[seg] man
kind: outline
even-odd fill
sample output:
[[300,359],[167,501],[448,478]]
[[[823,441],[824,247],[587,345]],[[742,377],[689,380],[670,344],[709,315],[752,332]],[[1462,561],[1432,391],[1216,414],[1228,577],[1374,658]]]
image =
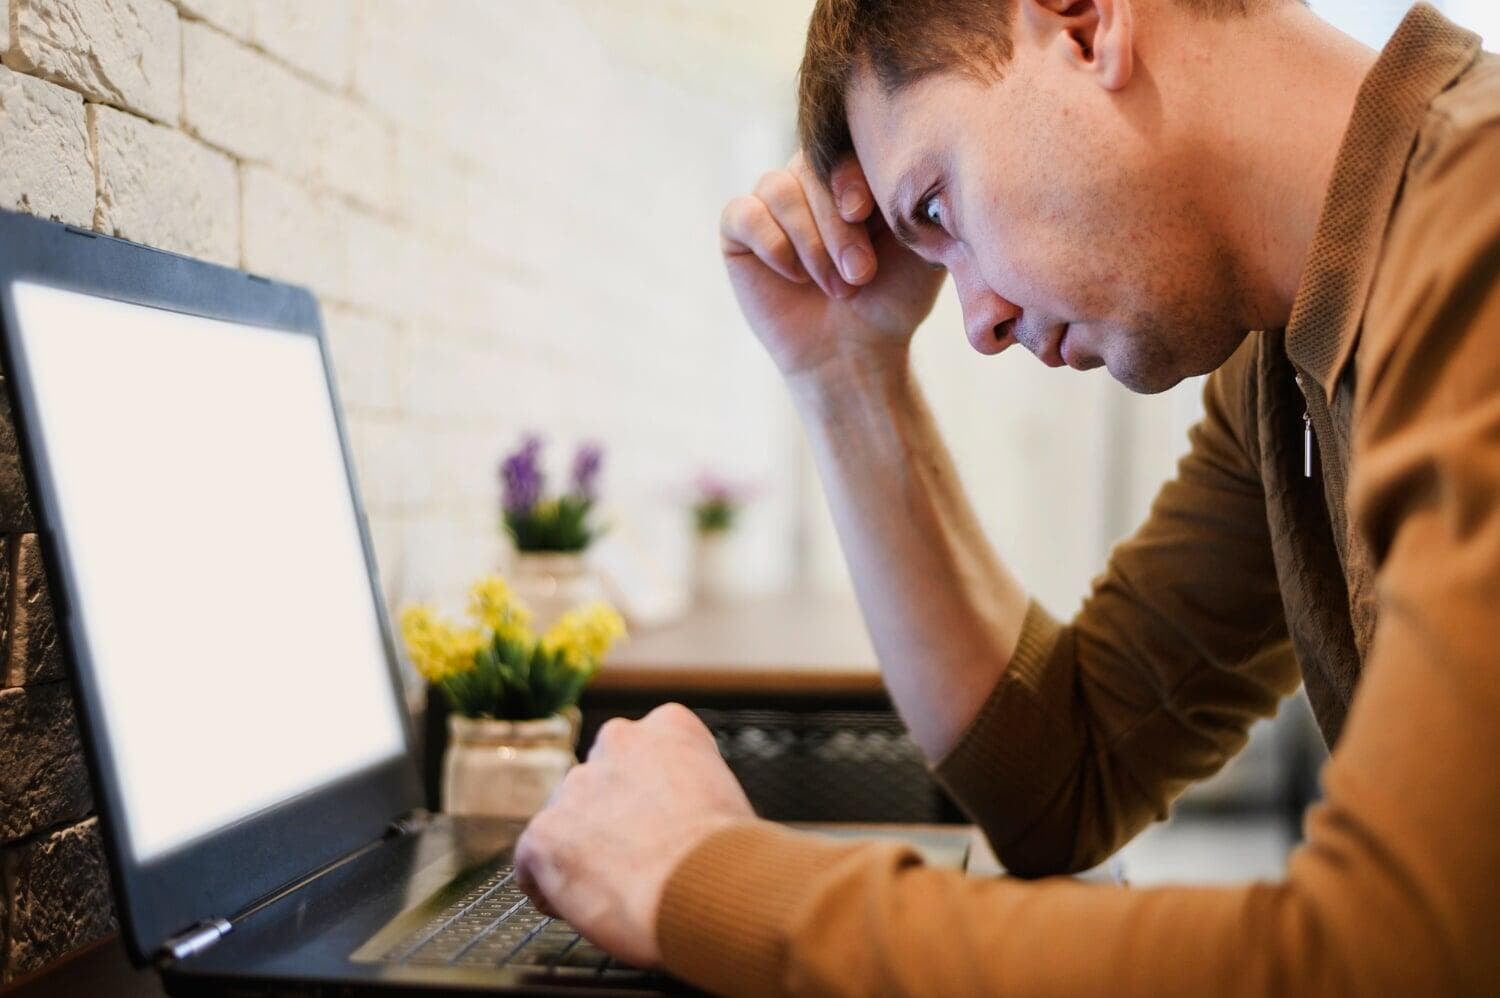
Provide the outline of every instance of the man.
[[[750,323],[783,372],[809,433],[888,686],[914,736],[1013,872],[1025,877],[1084,869],[1108,855],[1242,747],[1247,727],[1303,681],[1332,752],[1306,836],[1281,884],[1141,890],[1015,878],[984,883],[925,868],[902,847],[819,842],[755,820],[707,735],[681,707],[611,726],[522,840],[518,862],[533,894],[613,951],[720,992],[1500,994],[1500,337],[1500,61],[1426,5],[1415,7],[1379,57],[1286,0],[820,0],[811,25],[800,94],[803,153],[726,209],[721,226],[729,274]],[[1211,370],[1190,453],[1071,624],[1061,626],[1036,605],[986,547],[907,365],[909,336],[932,304],[943,271],[954,278],[971,344],[986,355],[1018,342],[1051,365],[1098,366],[1142,392]]]

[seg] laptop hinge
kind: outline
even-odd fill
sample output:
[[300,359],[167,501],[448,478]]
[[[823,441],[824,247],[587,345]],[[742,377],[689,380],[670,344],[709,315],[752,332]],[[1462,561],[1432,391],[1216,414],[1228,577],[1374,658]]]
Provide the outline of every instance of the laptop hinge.
[[163,944],[157,955],[160,961],[179,961],[208,949],[233,929],[229,920],[221,918],[203,920],[182,932],[169,938]]
[[[358,848],[303,877],[257,900],[233,916],[235,921],[241,920],[291,894],[327,873],[380,845],[382,841],[419,832],[431,821],[430,813],[422,809],[416,809],[393,818],[386,827],[381,838]],[[208,949],[233,929],[230,919],[214,918],[200,921],[187,929],[167,939],[157,953],[158,962],[179,961]]]

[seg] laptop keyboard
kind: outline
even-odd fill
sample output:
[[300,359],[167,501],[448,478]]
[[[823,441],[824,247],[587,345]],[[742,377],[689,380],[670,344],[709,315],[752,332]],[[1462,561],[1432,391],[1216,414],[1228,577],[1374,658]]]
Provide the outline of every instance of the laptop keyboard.
[[585,940],[567,923],[540,913],[515,883],[512,866],[504,864],[388,950],[382,962],[422,965],[513,966],[560,977],[605,979],[622,983],[660,981],[660,977],[619,964],[604,952]]

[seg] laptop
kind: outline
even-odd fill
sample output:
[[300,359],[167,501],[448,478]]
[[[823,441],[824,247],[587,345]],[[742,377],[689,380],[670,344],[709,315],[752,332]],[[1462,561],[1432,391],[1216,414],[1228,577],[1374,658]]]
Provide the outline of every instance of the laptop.
[[424,813],[398,667],[314,297],[302,289],[27,216],[0,213],[0,320],[4,369],[61,636],[68,656],[126,949],[137,965],[156,964],[170,993],[629,992],[679,989],[666,978],[618,965],[565,924],[537,912],[512,880],[510,858],[519,824]]

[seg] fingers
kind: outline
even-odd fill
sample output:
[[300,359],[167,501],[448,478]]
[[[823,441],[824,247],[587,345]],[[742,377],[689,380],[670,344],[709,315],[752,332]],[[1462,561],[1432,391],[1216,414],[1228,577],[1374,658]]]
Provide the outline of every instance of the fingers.
[[713,734],[698,715],[681,703],[669,702],[657,706],[643,718],[643,723],[650,722],[686,736],[705,741],[718,749]]
[[558,917],[551,905],[542,886],[540,873],[543,863],[540,853],[536,846],[532,828],[528,827],[517,843],[513,857],[516,886],[531,899],[535,907],[550,917]]
[[[843,186],[839,194],[826,188],[816,176],[802,154],[798,152],[788,170],[798,179],[823,244],[840,277],[848,285],[858,287],[875,277],[876,257],[867,231],[861,220],[869,214],[870,200],[862,185],[862,179],[845,172],[842,176]],[[860,215],[859,220],[852,221],[843,216],[847,207],[851,215]]]
[[828,245],[825,241],[800,178],[790,168],[768,172],[756,186],[754,193],[767,207],[775,221],[790,241],[803,268],[824,293],[835,298],[847,298],[852,292],[852,287],[842,280]]
[[721,244],[724,253],[729,256],[752,254],[774,272],[793,283],[806,284],[811,278],[798,260],[798,255],[789,238],[772,216],[770,209],[760,198],[751,195],[734,198],[725,208],[721,216]]
[[867,221],[874,211],[875,203],[866,178],[857,160],[852,156],[847,156],[832,171],[829,180],[829,187],[840,216],[845,222],[856,223]]
[[833,189],[824,186],[799,151],[785,169],[771,171],[761,178],[752,195],[736,198],[727,205],[721,219],[721,239],[726,255],[752,254],[781,277],[801,284],[811,280],[830,297],[846,298],[874,278],[878,262],[865,222],[873,214],[874,202],[860,168],[852,156],[837,167],[832,177]]

